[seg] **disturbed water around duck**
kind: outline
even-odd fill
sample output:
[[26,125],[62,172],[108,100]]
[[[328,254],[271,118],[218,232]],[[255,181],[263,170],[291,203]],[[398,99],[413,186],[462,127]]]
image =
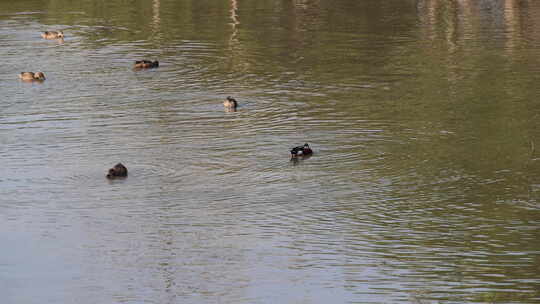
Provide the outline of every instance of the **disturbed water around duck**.
[[[32,1],[0,3],[0,43],[2,51],[0,122],[0,290],[4,303],[483,303],[539,303],[538,285],[540,168],[540,110],[538,85],[540,66],[540,5],[534,1],[393,1],[162,1],[109,2]],[[308,142],[315,152],[311,158],[290,161],[290,149]],[[130,170],[128,178],[107,180],[107,169],[121,161]],[[22,82],[17,75],[24,71],[44,71],[44,82]],[[135,60],[160,60],[158,69],[132,70]],[[42,39],[40,32],[62,30],[64,41]],[[237,111],[224,111],[223,100],[229,95],[239,101]]]

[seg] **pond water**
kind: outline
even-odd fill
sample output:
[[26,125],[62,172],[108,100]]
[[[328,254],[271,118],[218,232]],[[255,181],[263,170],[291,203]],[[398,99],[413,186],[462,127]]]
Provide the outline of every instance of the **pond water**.
[[[540,2],[535,0],[402,0],[398,1],[364,0],[199,0],[107,1],[27,0],[0,2],[0,94],[0,294],[4,303],[423,303],[540,303]],[[315,151],[311,158],[290,162],[289,148],[308,142]],[[107,181],[105,171],[119,161],[129,167],[128,179]],[[22,82],[17,78],[21,71],[44,71],[45,82]],[[141,59],[160,60],[158,69],[133,71],[133,62]],[[40,31],[63,30],[65,41],[41,39]],[[222,101],[230,94],[241,104],[236,112],[224,111]]]

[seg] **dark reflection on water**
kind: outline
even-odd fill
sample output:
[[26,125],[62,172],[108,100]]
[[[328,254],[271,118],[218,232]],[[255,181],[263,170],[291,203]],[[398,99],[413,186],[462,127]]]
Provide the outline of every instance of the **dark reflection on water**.
[[[49,1],[0,2],[0,44],[2,51],[0,125],[0,290],[5,303],[333,303],[539,303],[539,254],[540,132],[539,127],[540,7],[536,1],[385,1],[159,1]],[[315,149],[313,157],[291,163],[288,149],[308,141]],[[106,169],[120,161],[130,168],[127,180],[105,180]],[[20,71],[44,71],[48,79],[42,83],[21,83],[16,76]],[[132,63],[143,58],[160,61],[159,69],[132,71]],[[42,40],[38,34],[45,30],[64,30],[65,42]],[[232,94],[241,104],[236,112],[223,111],[222,100]]]

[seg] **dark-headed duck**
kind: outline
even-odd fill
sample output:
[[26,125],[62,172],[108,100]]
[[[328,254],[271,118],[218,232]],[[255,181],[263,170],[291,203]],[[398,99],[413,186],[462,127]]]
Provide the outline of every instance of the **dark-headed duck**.
[[313,154],[313,152],[308,143],[306,143],[302,146],[299,146],[295,147],[290,150],[291,154],[291,158],[293,158],[309,156]]

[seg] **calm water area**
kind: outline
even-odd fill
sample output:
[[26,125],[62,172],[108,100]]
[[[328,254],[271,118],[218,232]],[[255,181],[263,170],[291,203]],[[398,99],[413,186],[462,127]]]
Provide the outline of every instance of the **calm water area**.
[[[540,303],[540,0],[79,0],[0,0],[0,281],[0,304],[201,303],[269,304],[276,303]],[[315,149],[313,157],[291,162],[289,149],[307,142]],[[105,179],[106,170],[120,161],[129,168],[129,177],[119,180]],[[17,78],[22,71],[44,71],[45,82],[23,82]],[[160,68],[136,71],[132,69],[135,59],[159,60]],[[240,102],[237,112],[224,112],[223,99],[230,95]],[[42,39],[41,31],[63,30],[65,41]]]

